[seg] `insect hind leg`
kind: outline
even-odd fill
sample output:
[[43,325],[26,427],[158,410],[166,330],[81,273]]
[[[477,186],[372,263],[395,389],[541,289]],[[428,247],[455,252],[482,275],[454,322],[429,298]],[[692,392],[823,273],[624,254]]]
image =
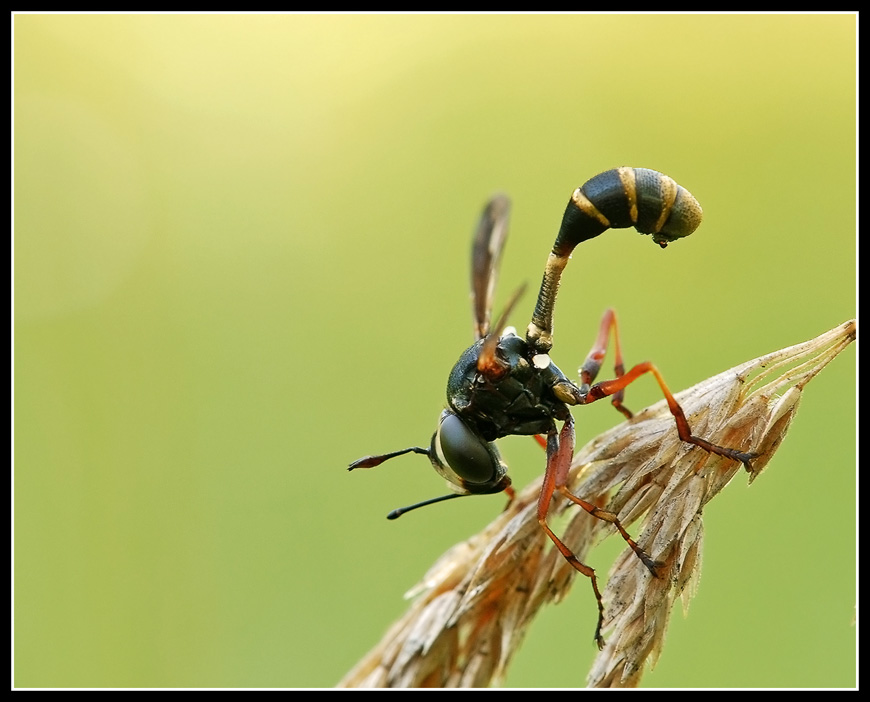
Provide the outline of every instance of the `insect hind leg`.
[[[625,372],[617,321],[615,310],[607,309],[604,313],[601,321],[597,338],[585,361],[580,369],[581,392],[587,393],[599,372],[606,352],[611,329],[613,333],[614,349],[614,370],[616,378],[622,377]],[[633,413],[623,405],[624,387],[611,395],[611,404],[628,419],[633,418]]]
[[652,362],[644,362],[636,365],[623,375],[613,380],[599,382],[588,389],[582,404],[589,404],[597,400],[617,394],[645,373],[651,373],[656,380],[667,402],[670,411],[676,422],[679,438],[683,441],[697,446],[711,453],[740,461],[751,472],[751,460],[756,458],[758,454],[720,446],[704,439],[694,436],[684,412],[668,388],[658,368]]

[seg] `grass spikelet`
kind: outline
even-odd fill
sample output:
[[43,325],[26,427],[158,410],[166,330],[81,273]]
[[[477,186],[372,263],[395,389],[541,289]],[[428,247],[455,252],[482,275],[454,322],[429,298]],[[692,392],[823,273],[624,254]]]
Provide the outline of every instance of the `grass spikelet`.
[[[664,400],[588,442],[574,457],[568,484],[572,493],[616,513],[626,527],[633,522],[639,545],[662,566],[656,579],[627,547],[614,563],[604,591],[606,647],[598,654],[586,679],[589,687],[629,687],[638,685],[647,664],[653,665],[662,653],[669,618],[677,599],[685,609],[698,587],[704,533],[702,510],[742,468],[741,464],[681,442]],[[500,683],[531,622],[542,606],[564,598],[578,574],[552,545],[537,523],[536,504],[542,481],[538,479],[519,492],[512,504],[482,531],[447,551],[408,594],[411,606],[366,656],[340,681],[338,687],[480,687]],[[760,454],[753,460],[749,481],[759,477],[782,442],[808,382],[856,338],[856,325],[853,319],[811,340],[749,361],[676,394],[694,433],[717,444]],[[558,495],[549,513],[554,524],[567,509],[569,520],[560,532],[564,542],[584,563],[589,547],[615,531],[610,524],[593,518]]]

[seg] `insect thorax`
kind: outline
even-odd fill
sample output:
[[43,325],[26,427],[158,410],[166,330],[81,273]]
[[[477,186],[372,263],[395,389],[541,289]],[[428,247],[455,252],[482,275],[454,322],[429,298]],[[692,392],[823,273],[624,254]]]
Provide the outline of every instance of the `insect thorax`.
[[447,398],[450,408],[489,442],[508,435],[528,435],[546,433],[553,425],[553,419],[564,419],[568,412],[567,406],[555,397],[551,389],[554,383],[566,380],[564,374],[552,363],[542,369],[533,365],[531,349],[523,339],[513,334],[508,334],[500,338],[496,351],[497,357],[506,363],[508,369],[504,376],[493,381],[477,370],[477,360],[483,344],[482,339],[463,352],[450,374],[447,386]]

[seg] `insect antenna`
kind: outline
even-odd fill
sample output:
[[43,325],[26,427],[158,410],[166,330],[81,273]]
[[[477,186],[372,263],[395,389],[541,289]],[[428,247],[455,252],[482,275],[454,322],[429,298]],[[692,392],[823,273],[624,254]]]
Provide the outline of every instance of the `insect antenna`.
[[452,493],[448,494],[426,500],[403,508],[399,508],[392,511],[387,515],[387,519],[396,519],[406,513],[415,509],[454,498],[466,496],[467,495],[456,493]]

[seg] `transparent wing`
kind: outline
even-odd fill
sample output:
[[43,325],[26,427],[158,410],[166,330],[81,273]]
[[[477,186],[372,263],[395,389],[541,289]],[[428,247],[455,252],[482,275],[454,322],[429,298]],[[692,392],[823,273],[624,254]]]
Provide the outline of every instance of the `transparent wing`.
[[484,209],[479,222],[472,246],[471,275],[471,286],[475,339],[478,340],[486,336],[490,328],[491,312],[499,264],[507,236],[510,207],[510,199],[500,194],[491,198]]
[[517,302],[523,295],[526,285],[522,284],[513,294],[495,325],[486,336],[478,355],[477,364],[477,369],[493,381],[501,377],[508,371],[508,365],[497,356],[496,350],[501,332],[504,328],[511,313]]

